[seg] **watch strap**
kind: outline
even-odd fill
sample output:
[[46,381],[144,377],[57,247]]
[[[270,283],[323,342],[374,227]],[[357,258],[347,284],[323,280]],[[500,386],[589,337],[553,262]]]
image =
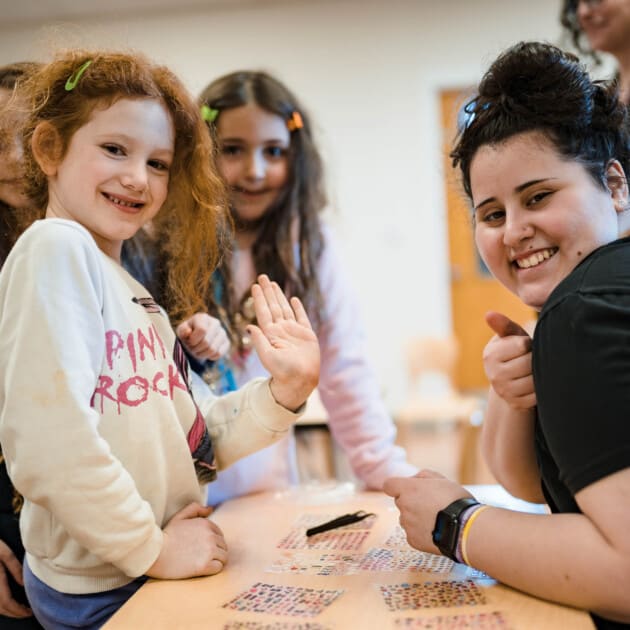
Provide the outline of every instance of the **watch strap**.
[[459,519],[464,511],[472,506],[480,504],[474,497],[465,497],[452,502],[445,508],[442,511],[446,512],[448,515],[453,517],[459,520]]
[[[479,501],[472,497],[465,497],[454,501],[438,512],[432,534],[432,539],[434,543],[443,554],[453,560],[458,562],[456,554],[458,544],[461,532],[461,515],[473,506],[480,505]],[[446,537],[445,527],[455,527],[455,531],[449,531]]]

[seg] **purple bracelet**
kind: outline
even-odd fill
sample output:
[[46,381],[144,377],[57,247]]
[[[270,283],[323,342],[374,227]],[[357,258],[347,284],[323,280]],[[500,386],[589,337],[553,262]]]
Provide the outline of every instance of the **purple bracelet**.
[[466,523],[469,519],[472,514],[478,509],[484,506],[481,504],[477,504],[470,507],[462,513],[461,519],[459,524],[458,539],[455,552],[455,557],[458,563],[465,564],[462,554],[462,541],[463,533]]

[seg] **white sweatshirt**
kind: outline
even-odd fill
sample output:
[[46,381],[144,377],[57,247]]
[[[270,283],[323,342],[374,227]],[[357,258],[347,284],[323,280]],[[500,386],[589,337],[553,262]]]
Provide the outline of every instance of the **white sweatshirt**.
[[[203,500],[187,438],[199,410],[174,359],[175,336],[167,318],[152,302],[149,293],[119,265],[100,251],[88,231],[76,222],[59,219],[48,219],[34,223],[18,240],[0,273],[0,439],[12,481],[26,499],[20,520],[29,565],[36,576],[53,588],[66,593],[93,593],[116,588],[145,573],[156,560],[162,545],[162,526],[187,503]],[[210,433],[219,469],[285,435],[297,416],[274,401],[266,379],[258,379],[236,392],[216,399],[200,381],[194,385]]]

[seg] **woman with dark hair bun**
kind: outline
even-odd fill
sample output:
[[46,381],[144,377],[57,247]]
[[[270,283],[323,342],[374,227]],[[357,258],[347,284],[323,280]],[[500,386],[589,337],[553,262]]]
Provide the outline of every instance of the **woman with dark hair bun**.
[[[391,478],[384,490],[395,498],[409,542],[418,549],[446,555],[482,570],[494,578],[533,595],[591,611],[597,628],[630,628],[630,540],[627,535],[630,512],[630,341],[630,238],[618,238],[629,226],[627,173],[630,167],[626,113],[614,83],[593,82],[577,58],[549,44],[521,43],[501,54],[483,77],[476,97],[467,104],[468,119],[451,154],[461,172],[464,188],[472,203],[476,246],[487,267],[502,284],[540,314],[532,341],[517,324],[494,312],[486,318],[498,334],[488,346],[500,347],[507,362],[514,347],[530,346],[537,405],[511,405],[493,390],[483,431],[484,450],[494,475],[512,494],[529,501],[548,504],[552,514],[526,514],[480,504],[467,490],[432,471],[423,471],[413,478]],[[527,358],[521,355],[513,369],[528,373]]]
[[590,55],[599,62],[598,52],[610,53],[616,59],[622,99],[626,104],[630,103],[630,0],[564,0],[561,12],[561,23],[569,33],[575,46],[580,52]]

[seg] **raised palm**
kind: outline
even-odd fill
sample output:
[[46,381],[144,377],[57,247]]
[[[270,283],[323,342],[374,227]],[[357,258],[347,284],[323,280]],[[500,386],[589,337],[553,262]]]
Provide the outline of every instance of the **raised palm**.
[[271,282],[266,275],[261,275],[252,288],[252,293],[258,326],[252,324],[248,327],[254,347],[263,365],[272,376],[271,389],[277,402],[290,409],[297,409],[308,397],[318,383],[320,364],[320,353],[318,341],[305,310],[300,300],[294,297],[288,300],[276,282]]

